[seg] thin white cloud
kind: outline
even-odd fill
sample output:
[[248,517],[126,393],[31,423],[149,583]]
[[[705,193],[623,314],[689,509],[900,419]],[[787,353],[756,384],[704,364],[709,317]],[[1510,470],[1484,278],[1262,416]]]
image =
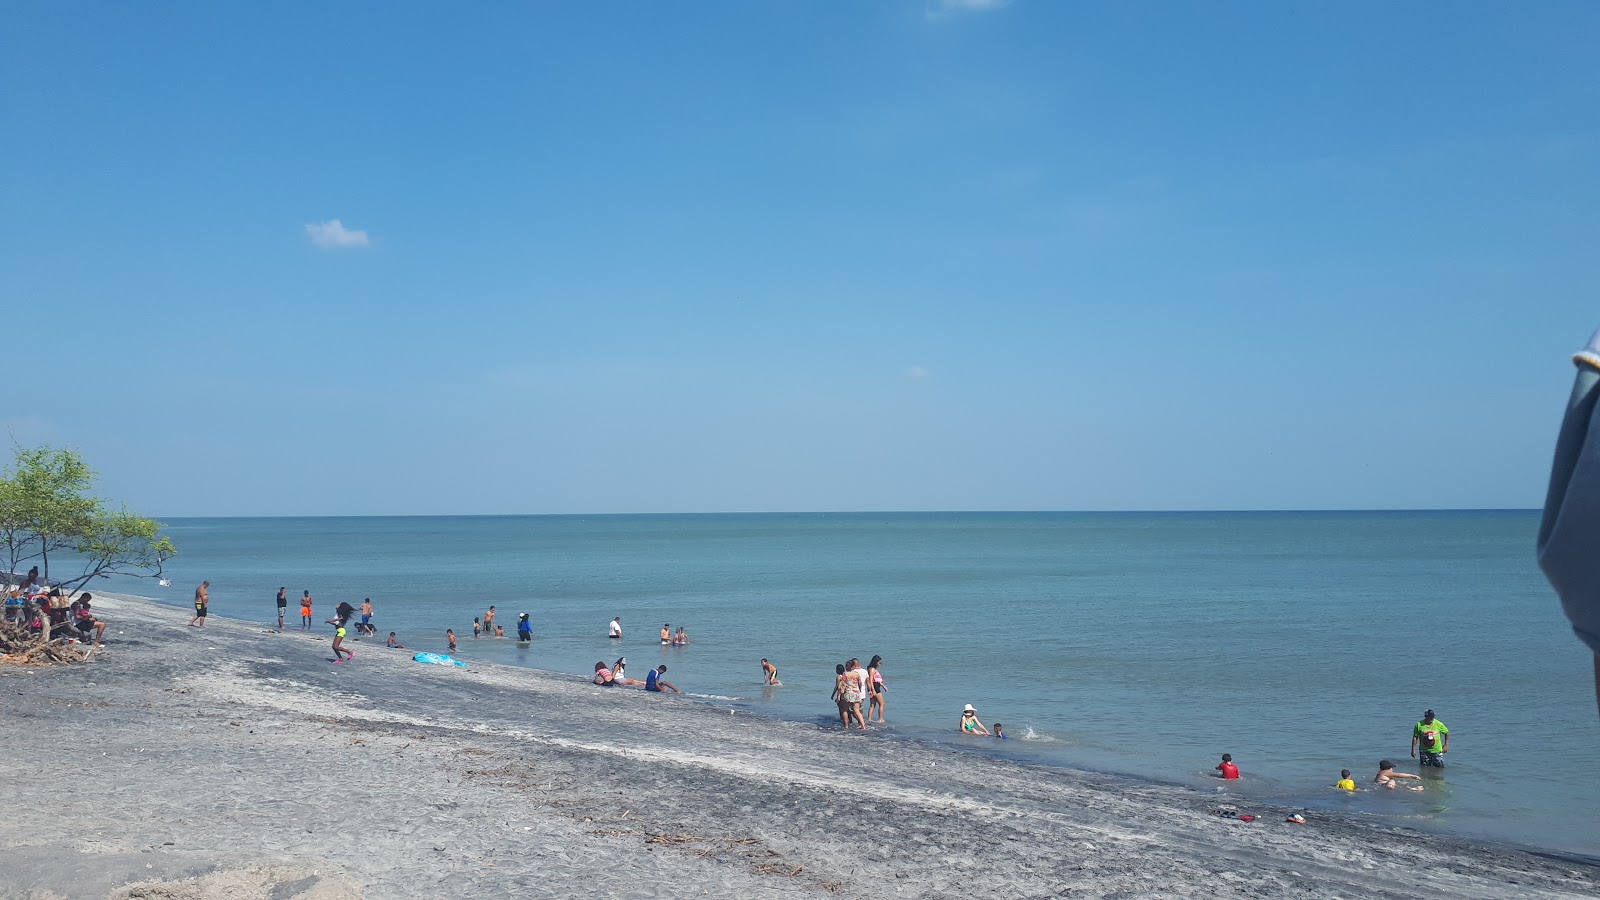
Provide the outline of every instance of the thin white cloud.
[[907,370],[906,374],[908,378],[918,379],[930,377],[931,372],[922,366],[914,366]]
[[339,219],[335,218],[322,223],[309,223],[304,226],[309,239],[317,246],[326,249],[336,249],[370,246],[369,234],[364,230],[346,228]]
[[988,12],[1000,9],[1008,5],[1011,0],[932,0],[926,14],[931,18],[938,18],[953,14]]

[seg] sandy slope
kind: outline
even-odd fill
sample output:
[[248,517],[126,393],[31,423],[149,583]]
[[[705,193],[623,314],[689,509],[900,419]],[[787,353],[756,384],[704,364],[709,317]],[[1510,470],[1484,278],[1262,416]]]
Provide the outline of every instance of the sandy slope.
[[1250,824],[1209,816],[1210,798],[1185,790],[1096,775],[1027,767],[972,754],[759,719],[668,696],[595,688],[575,679],[489,665],[457,670],[413,664],[408,655],[361,643],[354,664],[329,666],[326,640],[214,618],[205,631],[184,628],[185,612],[132,599],[107,599],[98,606],[122,634],[101,659],[74,669],[0,669],[0,754],[34,764],[7,779],[0,847],[0,897],[258,898],[576,896],[1104,897],[1109,896],[1592,897],[1600,895],[1600,867],[1508,849],[1325,819],[1294,827],[1272,809]]

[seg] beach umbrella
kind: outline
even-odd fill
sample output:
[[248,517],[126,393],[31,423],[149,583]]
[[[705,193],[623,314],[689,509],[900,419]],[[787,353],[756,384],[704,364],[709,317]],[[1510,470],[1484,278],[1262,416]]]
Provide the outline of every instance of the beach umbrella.
[[1563,608],[1579,638],[1595,653],[1597,695],[1600,699],[1600,416],[1594,415],[1600,394],[1600,331],[1596,331],[1585,347],[1572,357],[1579,370],[1557,441],[1550,483],[1537,542],[1539,564],[1561,599]]

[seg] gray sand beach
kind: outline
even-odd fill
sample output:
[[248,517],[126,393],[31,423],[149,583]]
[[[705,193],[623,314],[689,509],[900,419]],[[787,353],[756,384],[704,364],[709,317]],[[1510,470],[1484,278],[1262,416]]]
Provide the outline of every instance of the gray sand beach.
[[422,665],[369,639],[349,665],[329,665],[328,639],[212,617],[205,630],[186,628],[187,612],[133,598],[104,598],[95,609],[113,623],[106,651],[82,666],[0,669],[0,751],[10,765],[0,848],[0,898],[381,898],[539,896],[660,897],[1260,897],[1592,897],[1600,895],[1600,869],[1586,862],[1351,821],[1314,817],[1305,826],[1283,822],[1288,810],[1246,808],[1261,817],[1250,824],[1210,814],[1216,798],[1196,791],[1102,775],[1025,766],[977,754],[758,718],[678,697],[596,688],[576,678],[488,664],[461,669]]

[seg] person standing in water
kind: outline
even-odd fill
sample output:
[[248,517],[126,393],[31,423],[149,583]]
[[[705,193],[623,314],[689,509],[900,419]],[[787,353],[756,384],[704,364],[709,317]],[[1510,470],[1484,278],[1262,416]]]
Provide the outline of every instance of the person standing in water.
[[623,635],[622,627],[620,621],[620,616],[616,616],[609,624],[608,629],[608,638],[613,639],[621,639]]
[[[881,671],[882,659],[880,655],[874,655],[869,663],[867,668],[869,697],[868,721],[876,721],[880,723],[884,722],[884,711],[886,703],[886,689]],[[872,718],[875,711],[876,719]]]
[[308,590],[304,590],[300,610],[302,621],[302,630],[309,630],[312,626],[312,598]]
[[777,686],[782,684],[778,679],[778,670],[765,657],[760,660],[765,685]]
[[1421,720],[1415,724],[1411,741],[1410,754],[1413,758],[1418,758],[1422,767],[1444,768],[1442,757],[1448,750],[1449,742],[1449,730],[1442,721],[1436,720],[1433,709],[1428,709]]
[[195,616],[191,619],[190,626],[203,628],[208,612],[209,593],[208,595],[209,580],[203,582],[195,589],[194,598]]
[[280,632],[283,631],[287,605],[286,587],[281,587],[276,597],[277,627]]
[[664,624],[660,632],[660,643],[664,646],[669,645],[672,640],[669,624]]
[[525,612],[520,614],[517,624],[518,641],[524,643],[530,643],[532,638],[531,623],[528,613]]
[[496,607],[492,604],[487,610],[483,618],[483,628],[486,635],[492,634],[494,630],[494,620],[496,612]]
[[673,646],[685,646],[688,642],[688,636],[684,627],[680,625],[673,637],[672,642]]

